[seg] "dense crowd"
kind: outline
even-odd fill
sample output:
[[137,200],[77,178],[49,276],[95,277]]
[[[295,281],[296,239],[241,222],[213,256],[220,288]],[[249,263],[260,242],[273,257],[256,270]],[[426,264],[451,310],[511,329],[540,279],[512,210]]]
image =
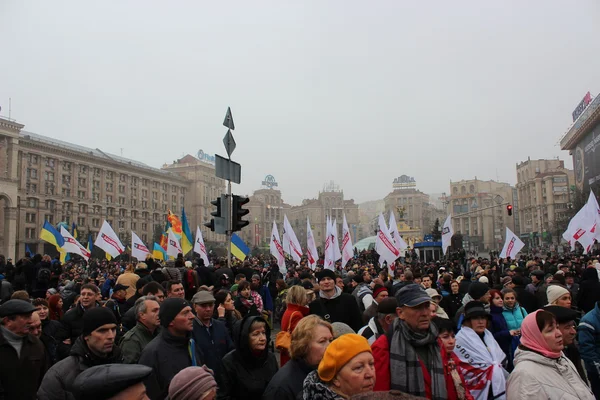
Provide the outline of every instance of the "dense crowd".
[[328,399],[592,399],[600,397],[600,264],[596,256],[571,254],[522,255],[518,260],[468,257],[465,253],[454,259],[423,264],[413,252],[389,266],[380,266],[375,252],[360,252],[343,268],[338,261],[335,270],[322,269],[322,260],[313,271],[304,260],[299,265],[288,259],[282,269],[268,256],[253,257],[228,267],[226,261],[216,258],[206,267],[202,260],[185,260],[182,255],[165,263],[148,258],[142,262],[105,261],[63,263],[46,255],[27,255],[15,263],[0,256],[0,399],[143,399],[162,400],[263,399],[269,400]]

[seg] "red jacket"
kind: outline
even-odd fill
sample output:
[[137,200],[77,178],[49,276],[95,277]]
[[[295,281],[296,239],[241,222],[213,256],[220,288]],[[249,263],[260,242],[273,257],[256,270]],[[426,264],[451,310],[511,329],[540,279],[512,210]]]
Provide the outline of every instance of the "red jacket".
[[[288,304],[287,308],[282,317],[281,324],[281,330],[288,330],[292,332],[301,319],[309,313],[309,307],[301,306],[293,304]],[[281,367],[282,367],[289,361],[290,357],[287,351],[281,349],[280,353]]]
[[[391,386],[390,373],[390,366],[389,345],[388,340],[386,335],[382,335],[372,344],[372,351],[375,362],[376,380],[374,391],[389,391]],[[447,399],[452,400],[457,400],[458,397],[450,371],[448,354],[442,346],[440,346],[447,393]],[[428,399],[432,399],[431,388],[431,377],[428,371],[422,361],[420,361],[421,366],[425,383],[426,395]],[[463,374],[459,372],[460,377],[466,392],[466,396],[467,400],[473,400],[472,396],[469,392],[465,383]],[[454,361],[454,366],[458,365],[458,360],[454,354],[450,354],[450,358]]]

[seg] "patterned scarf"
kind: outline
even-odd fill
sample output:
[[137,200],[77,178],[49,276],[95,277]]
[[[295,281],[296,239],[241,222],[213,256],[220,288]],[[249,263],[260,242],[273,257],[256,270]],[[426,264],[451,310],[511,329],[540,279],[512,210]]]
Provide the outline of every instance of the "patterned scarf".
[[431,386],[432,400],[442,400],[447,398],[447,392],[440,348],[437,343],[437,328],[431,323],[428,333],[414,333],[403,320],[395,320],[390,347],[390,371],[391,385],[390,389],[397,390],[410,394],[425,397],[426,391],[421,363],[414,347],[426,347],[429,354],[429,363],[426,367],[431,377]]

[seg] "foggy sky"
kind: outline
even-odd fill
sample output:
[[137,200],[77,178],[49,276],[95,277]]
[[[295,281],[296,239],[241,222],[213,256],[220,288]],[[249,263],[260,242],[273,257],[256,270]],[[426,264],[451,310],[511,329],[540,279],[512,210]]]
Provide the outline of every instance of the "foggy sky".
[[315,198],[326,182],[333,180],[356,202],[382,198],[392,190],[392,179],[403,174],[415,177],[419,189],[427,193],[448,191],[450,180],[480,178],[516,183],[515,164],[528,159],[560,157],[571,168],[571,157],[556,144],[571,124],[571,112],[589,89],[594,96],[600,92],[599,16],[600,6],[596,0],[558,1],[342,1],[237,1],[215,2],[183,1],[110,1],[106,2],[5,0],[0,3],[0,104],[3,116],[8,114],[8,97],[12,98],[12,115],[30,131],[113,153],[157,166],[198,150],[226,155],[221,141],[227,129],[221,125],[228,105],[232,107],[236,128],[234,135],[238,147],[231,158],[242,164],[242,186],[234,185],[234,193],[251,194],[269,173],[275,176],[286,203],[299,204],[303,198]]

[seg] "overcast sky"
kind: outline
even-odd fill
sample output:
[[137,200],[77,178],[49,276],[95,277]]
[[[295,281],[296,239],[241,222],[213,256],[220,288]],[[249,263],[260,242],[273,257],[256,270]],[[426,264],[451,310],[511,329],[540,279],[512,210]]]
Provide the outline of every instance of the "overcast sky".
[[0,104],[3,116],[8,114],[8,97],[12,98],[12,117],[26,125],[25,130],[118,154],[158,167],[187,153],[196,154],[198,150],[226,155],[221,141],[227,129],[221,125],[228,105],[232,107],[236,128],[234,134],[238,147],[231,158],[242,164],[242,186],[233,185],[235,193],[252,194],[268,173],[275,176],[286,202],[297,205],[304,198],[315,198],[326,182],[334,180],[348,197],[360,202],[382,198],[391,191],[392,179],[403,174],[415,177],[419,189],[427,193],[448,191],[450,179],[497,179],[516,184],[515,163],[531,158],[562,157],[570,168],[570,155],[556,144],[571,124],[571,113],[588,89],[594,96],[600,92],[600,4],[597,0],[463,1],[281,1],[37,1],[5,0],[0,2]]

